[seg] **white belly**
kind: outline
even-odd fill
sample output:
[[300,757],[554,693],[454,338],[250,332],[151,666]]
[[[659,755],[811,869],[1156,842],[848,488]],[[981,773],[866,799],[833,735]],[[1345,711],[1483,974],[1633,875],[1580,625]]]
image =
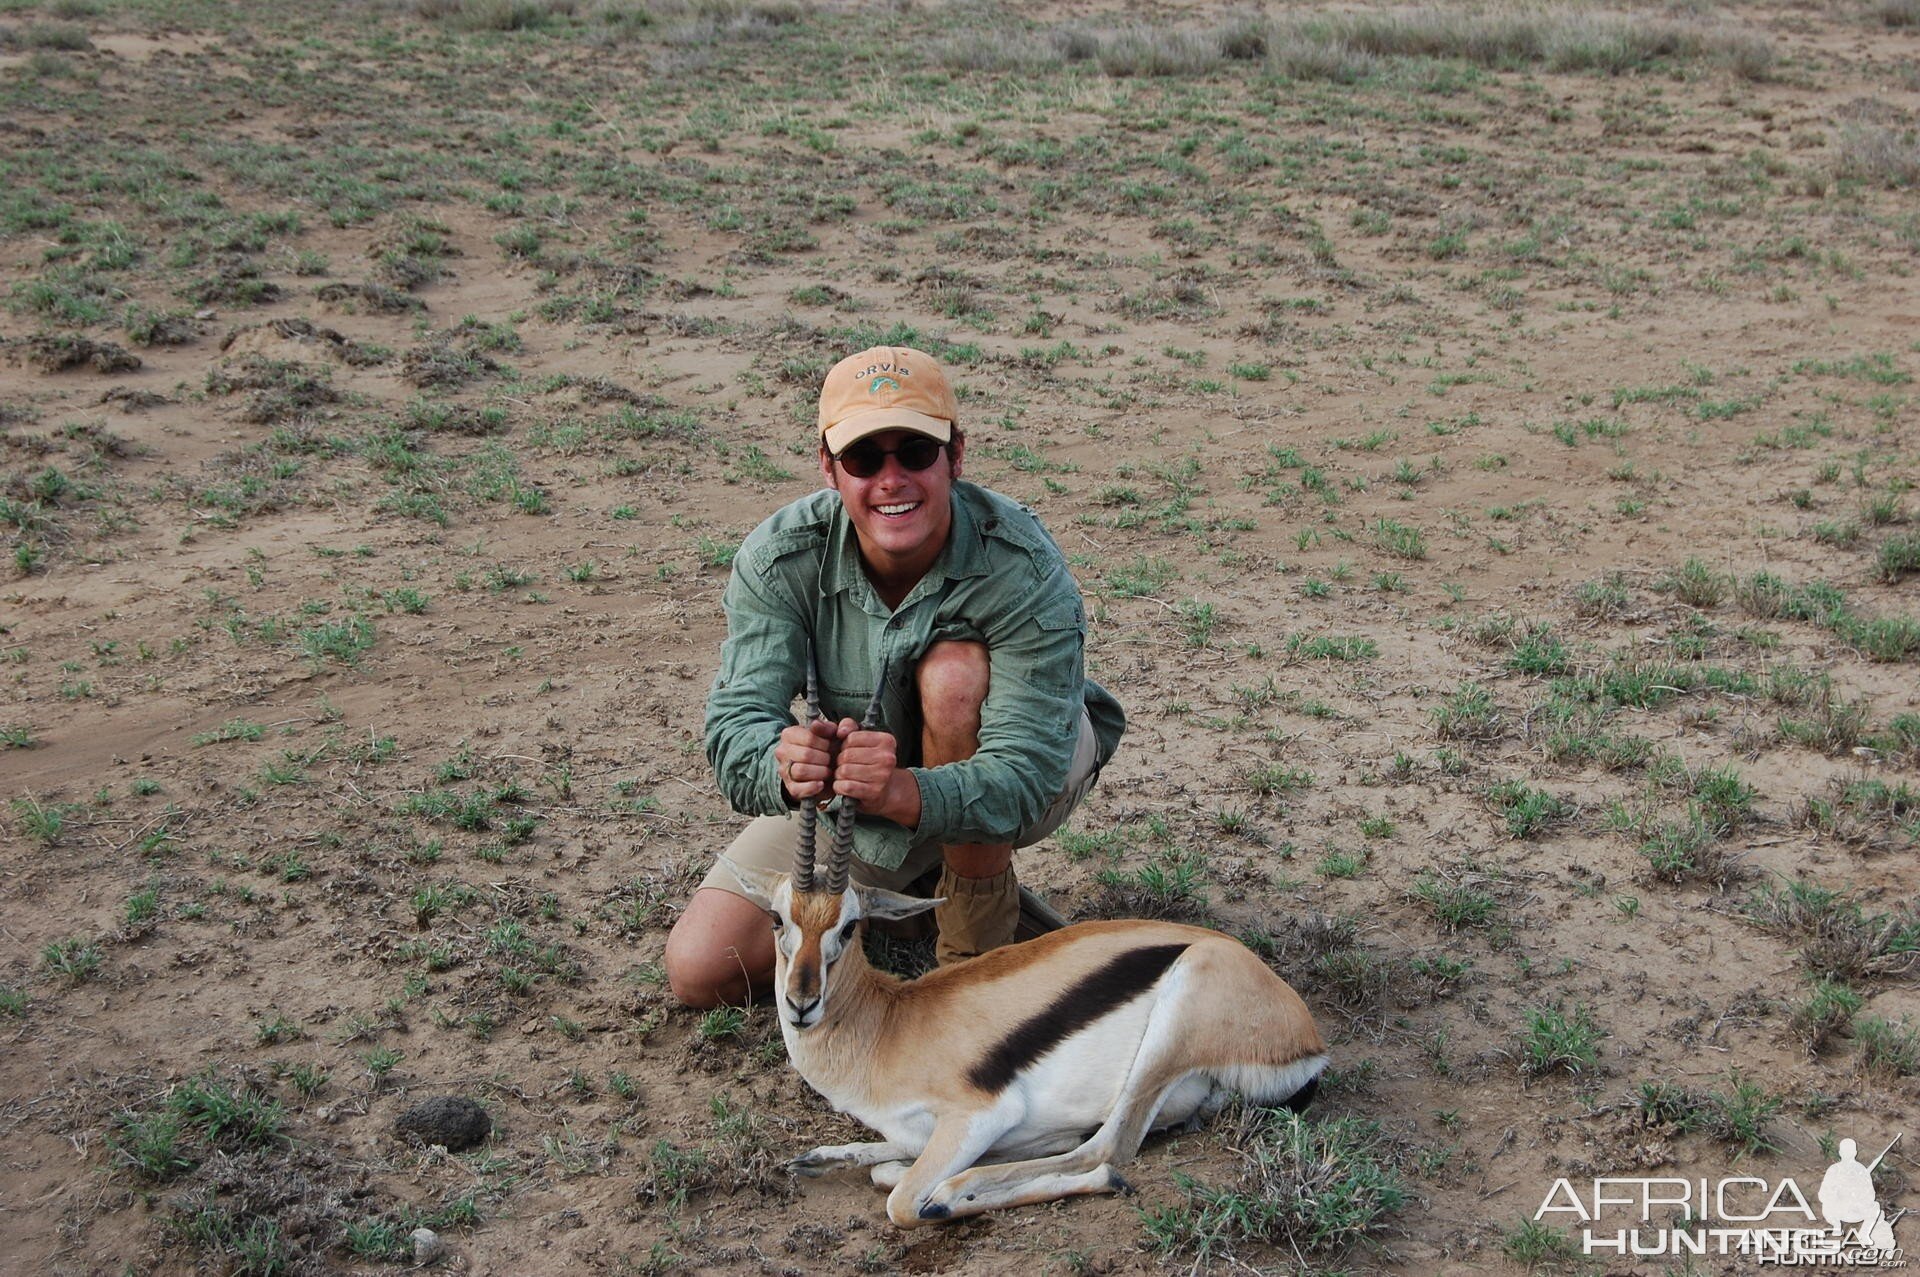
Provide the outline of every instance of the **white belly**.
[[1142,1042],[1153,999],[1145,996],[1133,999],[1063,1041],[1012,1085],[1025,1116],[993,1145],[994,1155],[1028,1155],[1074,1148],[1110,1116]]

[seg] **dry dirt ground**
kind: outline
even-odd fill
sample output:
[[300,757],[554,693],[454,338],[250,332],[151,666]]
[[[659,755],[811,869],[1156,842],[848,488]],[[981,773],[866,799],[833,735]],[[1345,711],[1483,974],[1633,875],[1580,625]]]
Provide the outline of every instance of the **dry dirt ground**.
[[[463,1272],[696,1272],[1735,1271],[1739,1260],[1581,1260],[1529,1221],[1555,1176],[1748,1174],[1814,1185],[1839,1139],[1906,1140],[1875,1173],[1883,1201],[1913,1203],[1920,717],[1915,366],[1920,363],[1920,10],[1900,0],[1470,10],[837,4],[479,0],[239,7],[202,0],[0,2],[0,538],[0,1267],[11,1273],[380,1272],[428,1222]],[[1130,708],[1129,737],[1070,831],[1021,856],[1022,874],[1073,915],[1195,917],[1247,937],[1304,993],[1334,1046],[1335,1070],[1291,1160],[1249,1123],[1154,1141],[1128,1173],[1139,1192],[902,1234],[858,1179],[788,1180],[784,1158],[855,1134],[792,1076],[766,1010],[696,1015],[670,1004],[658,960],[675,909],[734,829],[699,744],[730,551],[763,514],[815,487],[811,399],[832,360],[883,337],[932,347],[957,369],[975,478],[1033,505],[1071,558],[1090,604],[1089,666]],[[403,1109],[443,1094],[479,1098],[495,1129],[479,1150],[450,1154],[394,1135]]]

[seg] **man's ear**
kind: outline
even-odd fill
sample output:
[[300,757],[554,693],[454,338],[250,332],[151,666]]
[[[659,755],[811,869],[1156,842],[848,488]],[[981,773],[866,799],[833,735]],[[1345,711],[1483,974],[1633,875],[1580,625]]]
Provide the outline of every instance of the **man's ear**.
[[931,909],[944,902],[944,898],[928,899],[908,896],[878,888],[857,888],[863,915],[871,919],[896,920],[913,916]]
[[965,446],[965,437],[963,432],[954,428],[949,445],[950,470],[951,478],[958,479],[962,477],[962,465]]
[[822,473],[827,486],[837,490],[837,482],[832,455],[823,444],[820,449],[820,461]]
[[752,866],[740,865],[722,857],[720,862],[730,873],[740,887],[743,895],[758,907],[770,913],[775,912],[773,901],[779,887],[788,875],[779,872]]

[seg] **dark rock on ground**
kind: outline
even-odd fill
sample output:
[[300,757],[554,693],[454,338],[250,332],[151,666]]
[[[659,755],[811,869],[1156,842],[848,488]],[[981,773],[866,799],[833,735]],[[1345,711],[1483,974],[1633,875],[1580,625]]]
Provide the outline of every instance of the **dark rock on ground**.
[[454,1152],[474,1147],[486,1139],[492,1129],[491,1118],[483,1106],[468,1097],[442,1096],[429,1099],[404,1112],[396,1121],[395,1132],[402,1137],[413,1136],[428,1145],[441,1145]]

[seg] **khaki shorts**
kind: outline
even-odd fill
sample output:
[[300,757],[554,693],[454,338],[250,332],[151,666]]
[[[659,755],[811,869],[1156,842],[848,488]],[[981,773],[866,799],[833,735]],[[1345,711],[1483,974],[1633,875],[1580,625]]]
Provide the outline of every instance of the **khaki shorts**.
[[[1030,828],[1022,830],[1013,842],[1015,847],[1031,846],[1055,832],[1090,791],[1098,774],[1097,741],[1089,718],[1083,709],[1079,734],[1063,790]],[[791,872],[798,839],[798,820],[792,815],[753,818],[720,858],[741,865],[777,872]],[[855,858],[849,871],[852,885],[902,891],[942,861],[942,848],[936,841],[912,846],[902,864],[895,869],[881,869]],[[718,861],[699,886],[742,895],[735,877]],[[821,820],[819,848],[823,865],[831,823]]]

